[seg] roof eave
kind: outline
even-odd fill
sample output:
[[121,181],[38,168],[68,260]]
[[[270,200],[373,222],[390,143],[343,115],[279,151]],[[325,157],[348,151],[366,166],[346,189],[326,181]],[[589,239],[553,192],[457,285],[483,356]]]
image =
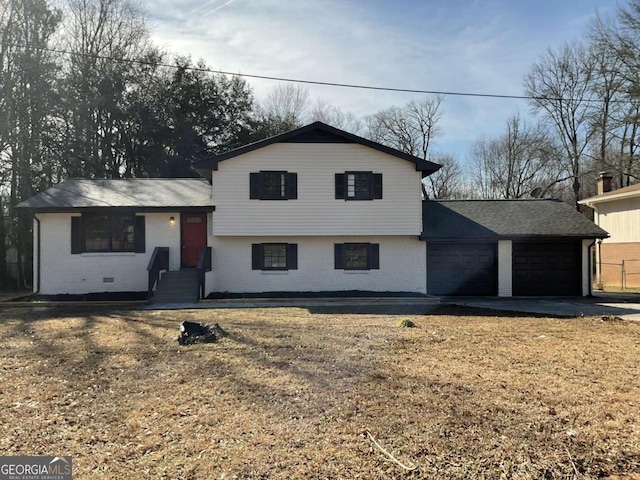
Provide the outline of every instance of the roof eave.
[[299,135],[304,134],[315,129],[320,129],[324,131],[341,137],[351,142],[363,145],[393,156],[415,163],[417,171],[433,173],[440,169],[441,165],[407,154],[398,150],[364,138],[320,122],[315,122],[308,125],[237,148],[221,154],[209,159],[201,161],[195,164],[196,170],[202,175],[201,171],[208,170],[217,170],[219,162],[233,158],[276,143],[284,142]]
[[211,205],[205,206],[92,206],[72,207],[68,206],[64,207],[33,207],[23,206],[19,208],[30,210],[34,213],[71,213],[94,212],[117,211],[152,213],[150,212],[165,212],[169,211],[174,212],[211,212],[215,211],[215,206]]
[[612,201],[629,199],[632,198],[640,198],[640,190],[637,191],[627,192],[617,194],[605,195],[591,197],[578,201],[578,204],[582,205],[591,206]]
[[516,234],[497,234],[494,236],[466,236],[463,238],[459,237],[435,237],[423,234],[420,235],[419,239],[423,241],[487,241],[510,240],[538,239],[547,238],[560,239],[567,238],[576,240],[579,239],[602,239],[610,237],[608,233],[598,233],[594,232],[589,234]]

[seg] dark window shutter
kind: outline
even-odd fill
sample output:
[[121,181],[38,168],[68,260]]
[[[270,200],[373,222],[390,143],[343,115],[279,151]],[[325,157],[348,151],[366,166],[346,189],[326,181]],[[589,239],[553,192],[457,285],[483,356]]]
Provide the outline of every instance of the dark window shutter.
[[344,269],[344,244],[334,244],[334,269]]
[[382,199],[382,174],[372,174],[372,199]]
[[369,268],[372,269],[379,269],[379,244],[378,244],[372,243],[374,244],[370,244],[369,259]]
[[260,175],[259,171],[254,173],[250,173],[250,199],[260,199]]
[[71,254],[78,254],[82,253],[83,249],[83,238],[82,217],[71,217]]
[[252,270],[262,270],[263,266],[263,249],[261,244],[252,244]]
[[297,270],[298,266],[298,259],[297,250],[298,252],[297,244],[287,244],[287,270]]
[[286,182],[286,199],[297,199],[297,173],[287,173]]
[[145,221],[145,216],[135,216],[134,239],[135,245],[134,249],[135,253],[144,253],[146,244]]
[[344,199],[345,197],[345,174],[335,174],[335,198],[338,199]]

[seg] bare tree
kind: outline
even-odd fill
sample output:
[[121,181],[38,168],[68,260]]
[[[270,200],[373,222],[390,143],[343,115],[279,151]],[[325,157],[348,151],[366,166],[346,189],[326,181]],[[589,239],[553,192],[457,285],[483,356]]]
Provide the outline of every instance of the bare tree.
[[308,117],[308,121],[313,122],[317,120],[335,127],[355,134],[359,134],[363,127],[362,123],[355,115],[350,112],[345,112],[338,108],[321,99],[317,98],[311,108]]
[[442,167],[436,172],[423,179],[425,197],[437,199],[447,199],[460,198],[464,197],[462,186],[462,170],[458,161],[453,155],[436,153],[431,155],[431,160]]
[[537,192],[537,196],[543,195],[557,183],[559,178],[557,160],[559,153],[550,138],[549,132],[541,124],[529,125],[516,113],[507,121],[505,133],[497,138],[482,138],[477,140],[472,150],[472,181],[477,194],[482,198],[521,198],[531,196],[531,192]]
[[435,96],[419,101],[412,101],[403,107],[391,107],[366,118],[369,139],[394,147],[399,150],[424,159],[428,159],[429,149],[434,139],[442,133],[439,124],[442,114],[440,108],[443,100],[443,96]]
[[440,121],[442,117],[441,107],[443,96],[433,96],[420,101],[411,101],[402,107],[393,106],[368,117],[365,120],[367,127],[367,136],[372,140],[389,146],[411,155],[444,165],[439,171],[423,181],[423,192],[425,197],[444,198],[459,194],[461,181],[461,169],[458,162],[453,156],[440,154],[432,158],[431,149],[434,140],[441,135]]
[[307,112],[309,108],[309,94],[307,89],[301,85],[283,84],[279,84],[269,93],[264,101],[256,105],[256,109],[257,115],[262,122],[268,126],[270,135],[281,133],[302,126],[305,121]]
[[581,199],[581,183],[585,161],[585,152],[595,136],[596,130],[593,125],[590,104],[595,95],[590,87],[596,63],[590,51],[580,43],[570,45],[566,43],[558,52],[550,49],[534,63],[530,71],[525,78],[526,94],[532,97],[531,104],[534,111],[542,113],[544,118],[553,126],[557,137],[564,150],[562,167],[566,180],[571,180],[573,201],[578,208],[577,201]]
[[637,163],[637,152],[640,141],[638,137],[640,122],[640,76],[637,71],[640,66],[640,2],[634,0],[627,9],[622,8],[615,20],[598,16],[588,32],[597,61],[596,74],[592,83],[594,90],[600,101],[595,107],[594,121],[598,134],[599,144],[594,156],[593,167],[595,171],[606,170],[614,174],[616,181],[620,186],[629,185],[631,181],[640,179],[640,169]]

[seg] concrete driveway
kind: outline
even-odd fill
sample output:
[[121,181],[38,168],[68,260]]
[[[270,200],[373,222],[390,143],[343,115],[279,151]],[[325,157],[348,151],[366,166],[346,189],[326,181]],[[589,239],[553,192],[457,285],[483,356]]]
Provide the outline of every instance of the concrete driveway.
[[556,317],[608,316],[640,321],[640,294],[615,294],[595,293],[593,297],[586,298],[574,297],[506,297],[417,297],[401,298],[397,297],[351,298],[328,298],[306,299],[277,298],[271,299],[262,298],[206,301],[192,304],[163,304],[147,305],[141,308],[151,310],[227,308],[258,308],[291,307],[307,308],[313,312],[391,314],[430,314],[441,310],[443,306],[458,306],[482,309],[526,313]]
[[590,316],[605,316],[620,317],[624,319],[640,321],[640,294],[608,293],[594,292],[593,297],[584,298],[578,297],[507,297],[503,298],[491,297],[449,297],[440,299],[441,303],[445,304],[487,309],[538,314],[563,317]]

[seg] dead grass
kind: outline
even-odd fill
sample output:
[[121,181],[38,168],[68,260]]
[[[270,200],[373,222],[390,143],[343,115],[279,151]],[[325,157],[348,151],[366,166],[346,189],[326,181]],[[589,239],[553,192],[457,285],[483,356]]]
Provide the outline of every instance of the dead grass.
[[[640,474],[640,323],[585,318],[570,320],[446,314],[414,315],[311,313],[305,309],[272,309],[157,312],[96,310],[5,309],[0,311],[0,454],[72,455],[76,479],[353,478],[596,478]],[[219,322],[230,335],[218,343],[180,347],[175,340],[179,321]],[[418,468],[406,472],[373,445],[367,431],[401,463]],[[412,320],[417,328],[399,328],[402,319]]]

